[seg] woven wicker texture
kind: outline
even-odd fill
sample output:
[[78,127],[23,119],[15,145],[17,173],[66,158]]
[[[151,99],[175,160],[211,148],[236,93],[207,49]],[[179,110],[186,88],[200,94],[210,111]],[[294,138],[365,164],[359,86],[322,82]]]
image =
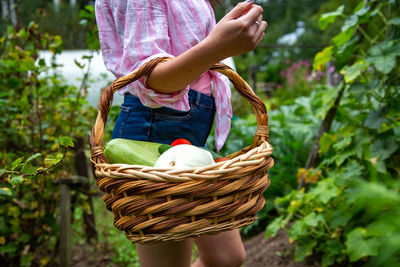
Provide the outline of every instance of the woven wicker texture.
[[248,225],[255,221],[257,212],[265,205],[263,194],[270,182],[267,171],[274,163],[271,157],[272,149],[269,143],[268,118],[264,103],[238,74],[226,65],[219,63],[214,65],[211,70],[217,71],[227,76],[239,93],[251,103],[257,120],[258,125],[252,145],[227,156],[229,160],[204,167],[181,169],[162,169],[144,166],[121,164],[109,164],[104,156],[102,146],[104,129],[114,93],[120,88],[151,72],[157,64],[169,60],[169,58],[157,58],[144,65],[139,69],[126,76],[116,80],[102,92],[99,102],[99,112],[90,137],[92,168],[99,189],[105,193],[104,199],[107,209],[114,213],[114,226],[126,232],[126,236],[133,242],[148,243],[171,240],[175,241],[207,234],[214,234]]

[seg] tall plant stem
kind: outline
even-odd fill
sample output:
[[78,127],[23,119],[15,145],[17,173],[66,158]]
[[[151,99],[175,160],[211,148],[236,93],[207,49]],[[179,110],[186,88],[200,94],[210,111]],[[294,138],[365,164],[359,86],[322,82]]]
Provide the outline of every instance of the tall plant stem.
[[35,78],[36,88],[36,95],[35,99],[36,111],[37,120],[38,124],[39,140],[39,153],[43,154],[42,155],[42,165],[44,165],[43,146],[43,132],[42,127],[41,110],[40,103],[39,86],[40,86],[38,81]]
[[[321,138],[324,133],[329,131],[331,127],[332,122],[335,116],[342,96],[345,89],[345,85],[342,85],[342,87],[339,92],[338,95],[335,100],[334,104],[329,110],[327,114],[321,124],[316,137],[310,153],[307,160],[305,168],[306,170],[311,168],[315,168],[318,164],[318,160],[319,142]],[[304,172],[301,178],[297,189],[300,190],[304,187],[306,186],[305,177],[305,173],[307,172]]]
[[[89,59],[88,60],[88,66],[86,71],[83,76],[82,83],[81,81],[80,87],[75,100],[75,104],[74,106],[76,107],[81,97],[83,89],[87,86],[87,82],[89,77],[90,69],[93,56],[93,52],[91,50],[91,55]],[[71,111],[70,119],[69,132],[72,132],[74,125],[74,119],[76,111],[76,109],[73,109],[72,113]]]

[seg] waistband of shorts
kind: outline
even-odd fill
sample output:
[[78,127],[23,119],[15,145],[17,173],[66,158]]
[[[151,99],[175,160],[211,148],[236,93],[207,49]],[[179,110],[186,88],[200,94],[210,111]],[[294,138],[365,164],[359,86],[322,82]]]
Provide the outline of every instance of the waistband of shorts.
[[[206,108],[211,109],[215,106],[215,101],[213,96],[204,94],[192,89],[190,89],[188,93],[189,104],[190,103],[194,105],[199,106]],[[136,104],[140,103],[140,101],[138,97],[127,93],[124,97],[124,104]]]

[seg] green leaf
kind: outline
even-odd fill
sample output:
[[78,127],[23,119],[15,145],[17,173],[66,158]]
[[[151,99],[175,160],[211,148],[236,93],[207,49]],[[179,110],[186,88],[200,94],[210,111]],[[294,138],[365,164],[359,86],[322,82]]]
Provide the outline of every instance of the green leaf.
[[69,137],[63,136],[64,137],[60,137],[59,141],[61,146],[66,147],[74,147],[73,139]]
[[350,134],[341,140],[335,143],[333,146],[337,152],[338,151],[342,150],[345,148],[346,148],[351,145],[352,138],[354,134],[353,132],[352,134]]
[[23,59],[25,60],[21,60],[20,63],[19,68],[20,66],[20,71],[24,72],[32,70],[35,68],[35,61],[32,59]]
[[352,37],[351,40],[340,46],[338,48],[335,54],[335,65],[337,69],[341,69],[344,65],[348,64],[349,60],[354,56],[354,52],[357,46],[357,43],[359,39],[359,35]]
[[327,26],[335,21],[338,16],[342,16],[343,14],[344,9],[344,5],[341,5],[336,11],[328,13],[322,14],[322,15],[319,20],[319,25],[321,29],[321,30],[325,30]]
[[337,240],[339,239],[329,239],[318,247],[318,249],[322,249],[323,253],[322,260],[322,266],[330,266],[334,264],[335,262],[339,262],[344,259],[345,255],[343,252],[343,245]]
[[285,227],[286,225],[285,221],[283,216],[276,218],[273,222],[268,225],[265,232],[265,237],[266,239],[272,236],[275,236],[280,229]]
[[343,32],[344,32],[349,29],[352,28],[353,28],[358,24],[359,20],[358,16],[354,14],[355,15],[348,16],[344,24],[341,29],[342,31]]
[[341,175],[342,179],[346,179],[347,180],[351,179],[355,179],[361,176],[362,175],[362,171],[366,168],[356,162],[352,162],[352,163],[346,165],[346,166],[343,173]]
[[369,51],[367,56],[366,61],[374,65],[378,71],[384,74],[389,74],[392,70],[396,64],[396,57],[400,55],[400,42],[397,40],[393,40],[388,42],[384,42],[372,47]]
[[325,253],[324,253],[322,257],[322,259],[321,263],[322,267],[325,267],[333,265],[336,261],[336,257],[332,257],[332,256]]
[[368,232],[362,228],[356,228],[347,235],[347,239],[346,243],[349,256],[351,262],[354,262],[364,257],[369,256],[374,256],[378,255],[378,250],[381,244],[377,238],[371,238],[367,239],[363,236]]
[[9,188],[5,187],[1,187],[0,190],[0,195],[11,196],[12,194],[11,190]]
[[294,222],[289,230],[289,238],[292,240],[296,240],[300,237],[306,235],[307,226],[303,220],[299,220]]
[[16,252],[18,248],[17,247],[16,243],[12,242],[13,243],[9,243],[4,246],[0,246],[0,253],[12,253]]
[[376,220],[366,227],[366,230],[368,234],[368,236],[377,236],[375,237],[384,236],[389,236],[393,233],[395,233],[397,229],[396,225],[398,218],[392,219],[387,216],[385,218],[381,218]]
[[345,226],[352,217],[354,215],[348,210],[343,208],[343,206],[342,205],[339,209],[331,210],[331,212],[326,218],[328,223],[331,228],[335,229],[340,226]]
[[352,156],[356,155],[356,151],[357,150],[353,149],[345,152],[338,153],[337,157],[335,159],[336,165],[339,166],[341,165],[348,159]]
[[332,178],[328,178],[319,182],[318,182],[317,186],[309,192],[317,196],[320,201],[325,204],[329,202],[330,200],[338,195],[338,188],[335,184],[335,180]]
[[318,226],[319,223],[324,221],[324,219],[322,215],[321,214],[317,214],[314,212],[312,212],[309,214],[303,219],[305,224],[309,226],[314,227]]
[[332,86],[328,87],[327,88],[322,97],[322,103],[325,108],[326,106],[328,111],[332,106],[333,106],[336,99],[341,88],[340,86],[334,87],[330,87]]
[[299,241],[295,250],[295,260],[296,262],[303,261],[306,257],[311,255],[314,247],[317,245],[317,241],[314,239],[310,239],[312,238],[308,239],[304,239],[300,240]]
[[337,135],[333,134],[324,133],[320,139],[319,142],[319,153],[322,154],[327,153],[335,142],[337,141]]
[[369,114],[364,122],[364,126],[370,129],[374,129],[378,130],[381,128],[382,124],[388,121],[385,116],[387,113],[387,109],[385,108],[381,108],[381,109],[374,111],[373,111]]
[[351,83],[360,76],[362,70],[363,71],[368,65],[368,64],[362,60],[361,60],[351,65],[353,66],[345,66],[340,72],[343,76],[344,74],[344,79],[346,83]]
[[19,157],[21,158],[16,159],[12,164],[11,170],[15,170],[16,168],[20,167],[23,160],[23,157]]
[[388,22],[391,24],[396,26],[400,26],[400,17],[396,17],[392,19]]
[[368,259],[368,263],[364,266],[367,267],[374,267],[378,266],[391,267],[398,267],[399,265],[399,257],[398,259],[400,244],[400,234],[396,233],[395,233],[390,236],[386,237],[385,237],[384,241],[377,257],[372,257]]
[[32,167],[27,163],[29,163],[36,158],[40,157],[41,155],[41,153],[35,153],[35,154],[31,156],[26,160],[21,169],[21,172],[25,174],[31,174],[35,172],[36,170],[37,169]]
[[354,33],[355,27],[350,27],[333,38],[333,41],[336,46],[339,47],[343,45],[349,41],[354,35]]
[[80,69],[84,69],[85,68],[85,64],[83,64],[79,63],[75,58],[74,61],[75,65],[79,67]]
[[30,235],[26,233],[22,233],[19,237],[18,240],[23,243],[27,243],[31,238],[31,235]]
[[325,66],[332,58],[333,50],[333,46],[329,46],[325,48],[321,52],[317,53],[314,59],[314,62],[313,69],[316,70],[322,71],[325,67]]
[[[370,6],[366,5],[368,6],[364,6],[360,9],[358,10],[353,14],[359,17],[365,17],[369,18],[371,13],[367,12],[370,10]],[[365,16],[366,15],[368,16]]]
[[34,255],[30,252],[27,253],[27,254],[22,257],[20,261],[21,267],[28,267],[32,265],[32,262],[34,258]]
[[22,184],[25,179],[21,176],[15,176],[17,177],[12,177],[10,181],[11,185],[14,186]]
[[392,138],[389,138],[385,139],[379,139],[374,142],[371,147],[371,155],[373,158],[377,158],[381,160],[384,160],[390,157],[393,153],[397,151],[399,147],[395,140],[391,139]]
[[27,39],[28,35],[25,29],[24,28],[20,30],[17,35],[23,39]]

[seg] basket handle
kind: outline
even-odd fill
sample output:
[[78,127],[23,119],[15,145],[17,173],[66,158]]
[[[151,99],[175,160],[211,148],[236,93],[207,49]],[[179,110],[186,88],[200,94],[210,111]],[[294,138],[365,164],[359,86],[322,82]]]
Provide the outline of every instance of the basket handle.
[[[103,141],[104,132],[104,128],[107,121],[108,114],[113,100],[113,96],[116,91],[124,86],[137,80],[141,77],[150,74],[157,64],[170,60],[173,58],[163,57],[158,57],[144,64],[138,69],[123,77],[117,79],[110,85],[104,89],[98,103],[99,110],[94,127],[91,132],[90,140],[90,144],[92,152],[92,157],[102,154],[102,150],[101,146]],[[242,149],[241,152],[257,146],[261,141],[269,141],[268,118],[266,108],[262,100],[255,94],[251,88],[233,69],[222,63],[218,63],[212,66],[210,70],[216,71],[228,77],[231,82],[239,93],[251,103],[254,112],[256,116],[257,124],[257,129],[252,145],[247,148]]]

